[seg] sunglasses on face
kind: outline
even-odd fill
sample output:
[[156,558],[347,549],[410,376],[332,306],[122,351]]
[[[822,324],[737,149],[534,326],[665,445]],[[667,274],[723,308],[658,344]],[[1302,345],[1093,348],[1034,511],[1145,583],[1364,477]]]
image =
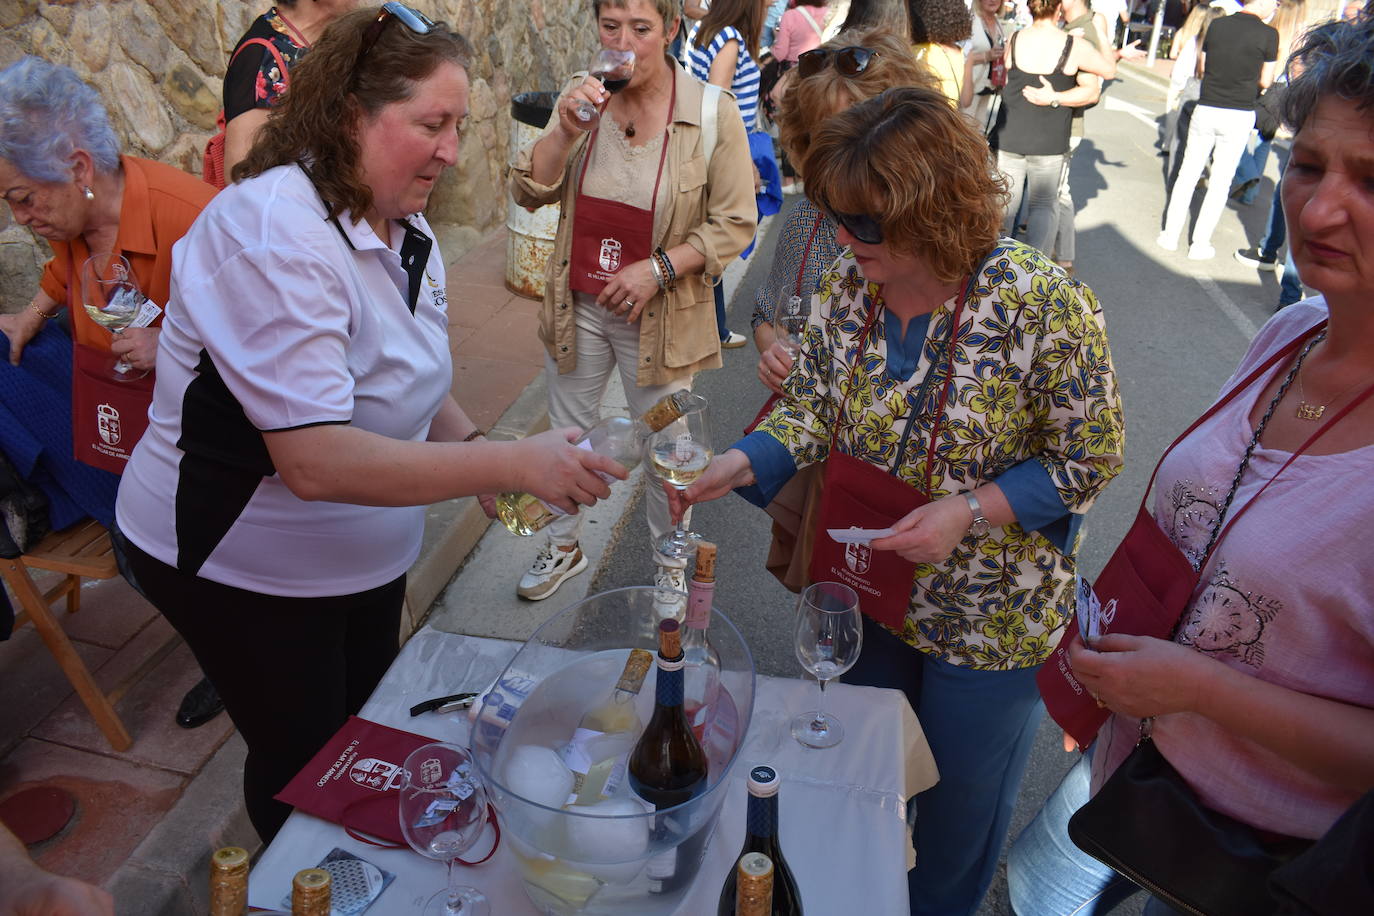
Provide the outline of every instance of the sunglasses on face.
[[802,53],[798,59],[799,78],[806,78],[822,71],[832,62],[841,75],[852,77],[864,72],[877,52],[868,48],[857,46],[850,46],[838,49],[816,49]]
[[386,2],[382,6],[376,18],[369,26],[363,37],[353,69],[355,73],[378,41],[387,24],[394,19],[400,23],[416,35],[426,35],[435,28],[435,23],[421,13],[399,2]]
[[882,244],[884,238],[881,224],[871,216],[864,214],[856,214],[842,213],[827,209],[827,214],[834,223],[842,228],[857,240],[865,244],[876,245]]

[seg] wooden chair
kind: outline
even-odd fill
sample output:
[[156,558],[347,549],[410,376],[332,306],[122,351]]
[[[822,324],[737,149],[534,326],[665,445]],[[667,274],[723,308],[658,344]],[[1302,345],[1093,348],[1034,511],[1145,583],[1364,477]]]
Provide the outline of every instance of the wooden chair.
[[[116,751],[126,750],[132,743],[130,735],[113,707],[130,685],[127,679],[108,694],[101,689],[63,630],[52,608],[54,602],[65,595],[68,614],[80,611],[81,583],[82,578],[109,579],[119,575],[111,540],[106,529],[94,520],[88,519],[61,531],[51,533],[27,553],[15,559],[0,558],[0,572],[21,605],[15,623],[15,629],[27,622],[32,623],[107,739]],[[41,592],[29,573],[31,569],[49,570],[63,574],[60,581],[46,591]]]

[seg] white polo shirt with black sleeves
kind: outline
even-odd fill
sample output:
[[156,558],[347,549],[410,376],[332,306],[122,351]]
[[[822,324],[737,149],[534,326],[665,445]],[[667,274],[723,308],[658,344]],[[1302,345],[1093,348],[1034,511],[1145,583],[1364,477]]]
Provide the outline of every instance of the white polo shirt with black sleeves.
[[383,244],[368,224],[344,215],[333,221],[302,167],[280,166],[219,193],[175,248],[170,294],[159,342],[156,385],[147,432],[136,448],[121,481],[116,518],[125,535],[147,553],[187,574],[258,592],[292,598],[347,595],[383,585],[405,572],[419,554],[426,507],[376,507],[299,500],[277,476],[261,433],[343,423],[400,440],[423,440],[452,383],[444,266],[428,223],[420,215],[390,222],[393,247]]

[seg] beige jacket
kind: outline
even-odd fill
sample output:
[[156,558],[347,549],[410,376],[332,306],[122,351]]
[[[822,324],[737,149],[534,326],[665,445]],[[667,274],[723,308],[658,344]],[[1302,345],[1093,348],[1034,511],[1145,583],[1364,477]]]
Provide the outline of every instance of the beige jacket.
[[[674,291],[656,294],[645,306],[640,317],[640,360],[636,378],[640,386],[659,385],[722,364],[711,287],[718,283],[725,266],[750,243],[757,225],[751,160],[742,119],[731,95],[722,93],[718,111],[717,141],[708,170],[701,144],[701,103],[704,86],[674,63],[677,98],[663,180],[677,189],[654,242],[665,250],[685,241],[705,256],[704,273],[678,277]],[[518,204],[531,207],[559,201],[561,210],[554,252],[546,272],[546,292],[540,318],[540,337],[562,375],[576,368],[574,311],[569,268],[576,176],[588,144],[585,137],[575,141],[560,179],[554,185],[541,185],[530,177],[533,144],[522,150],[510,176],[511,193]],[[582,82],[580,77],[564,88],[564,93]],[[558,128],[556,113],[546,133]]]

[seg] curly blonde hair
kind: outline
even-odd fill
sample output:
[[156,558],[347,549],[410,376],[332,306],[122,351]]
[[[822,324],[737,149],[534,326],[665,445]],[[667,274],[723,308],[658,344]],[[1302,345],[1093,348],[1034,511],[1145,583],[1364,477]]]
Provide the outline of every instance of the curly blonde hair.
[[374,196],[360,167],[359,119],[375,117],[385,106],[411,98],[417,86],[446,61],[467,69],[473,53],[466,39],[439,21],[425,35],[416,34],[399,22],[386,22],[361,62],[358,57],[367,33],[378,17],[379,7],[358,9],[334,21],[292,72],[290,88],[277,108],[273,109],[248,155],[234,167],[232,178],[236,182],[284,164],[307,162],[315,185],[333,217],[345,212],[360,216],[371,208]]
[[778,120],[780,143],[793,163],[803,163],[815,131],[824,120],[856,103],[873,97],[890,88],[904,86],[938,87],[938,81],[925,65],[915,59],[907,42],[887,29],[878,28],[851,33],[843,33],[821,47],[831,51],[851,46],[865,47],[875,53],[865,70],[853,76],[843,75],[833,64],[804,79],[795,75],[782,101]]
[[955,282],[970,273],[998,241],[1008,195],[1006,181],[997,170],[984,137],[937,89],[922,87],[891,88],[828,119],[817,130],[805,162],[808,197],[821,208],[834,212],[868,214],[880,223],[889,249],[920,256],[942,282]]

